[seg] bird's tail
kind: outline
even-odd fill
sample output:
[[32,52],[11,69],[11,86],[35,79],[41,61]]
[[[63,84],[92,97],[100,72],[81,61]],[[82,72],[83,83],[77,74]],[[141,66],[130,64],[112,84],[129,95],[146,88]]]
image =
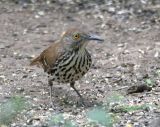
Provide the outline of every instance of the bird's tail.
[[37,57],[30,62],[30,66],[36,65],[38,66],[42,65],[41,64],[40,60],[41,62],[41,57],[39,56]]

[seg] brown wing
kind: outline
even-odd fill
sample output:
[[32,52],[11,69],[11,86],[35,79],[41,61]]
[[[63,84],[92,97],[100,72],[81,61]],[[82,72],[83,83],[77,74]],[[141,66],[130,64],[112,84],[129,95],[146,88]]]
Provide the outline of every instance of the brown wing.
[[54,43],[49,47],[42,52],[39,56],[31,61],[30,65],[35,65],[39,66],[39,65],[43,67],[44,71],[46,71],[53,66],[55,62],[62,52],[62,48],[61,43],[55,42],[57,43]]

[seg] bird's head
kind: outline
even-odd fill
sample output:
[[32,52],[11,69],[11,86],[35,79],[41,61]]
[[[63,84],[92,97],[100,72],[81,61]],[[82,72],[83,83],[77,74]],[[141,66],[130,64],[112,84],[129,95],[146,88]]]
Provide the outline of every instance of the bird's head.
[[77,50],[83,48],[85,48],[89,41],[94,40],[98,41],[99,42],[105,41],[104,40],[97,36],[92,34],[90,34],[86,32],[84,32],[78,29],[72,28],[74,29],[70,29],[63,33],[62,34],[62,40],[61,40],[63,43],[65,47],[65,48],[73,50]]

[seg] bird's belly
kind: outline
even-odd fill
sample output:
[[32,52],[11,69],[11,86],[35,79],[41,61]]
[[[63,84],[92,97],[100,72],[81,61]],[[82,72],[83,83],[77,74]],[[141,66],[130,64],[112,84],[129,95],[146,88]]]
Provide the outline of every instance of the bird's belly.
[[64,61],[58,64],[60,66],[56,66],[56,68],[53,74],[52,73],[53,81],[55,81],[61,83],[70,83],[80,79],[81,78],[85,75],[91,66],[92,61],[91,58],[90,54],[87,51],[87,53],[83,55],[85,56],[76,56],[72,59],[69,58],[68,61],[64,62]]

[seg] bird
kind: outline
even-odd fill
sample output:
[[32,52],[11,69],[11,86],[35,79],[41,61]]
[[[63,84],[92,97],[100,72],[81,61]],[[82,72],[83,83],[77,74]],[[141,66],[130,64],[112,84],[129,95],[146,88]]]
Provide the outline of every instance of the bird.
[[84,32],[83,30],[75,28],[70,28],[61,34],[60,38],[43,51],[39,56],[32,60],[30,64],[31,66],[35,65],[40,66],[44,69],[44,72],[48,73],[48,84],[50,89],[49,94],[50,92],[50,99],[52,103],[52,90],[53,82],[62,83],[67,84],[65,83],[69,83],[70,85],[77,94],[79,96],[80,100],[81,103],[84,104],[83,98],[82,96],[76,88],[75,86],[75,82],[83,77],[87,72],[90,68],[92,63],[91,55],[90,54],[86,48],[88,44],[89,41],[94,41],[101,42],[105,41],[98,36],[94,34],[92,34],[88,32]]

